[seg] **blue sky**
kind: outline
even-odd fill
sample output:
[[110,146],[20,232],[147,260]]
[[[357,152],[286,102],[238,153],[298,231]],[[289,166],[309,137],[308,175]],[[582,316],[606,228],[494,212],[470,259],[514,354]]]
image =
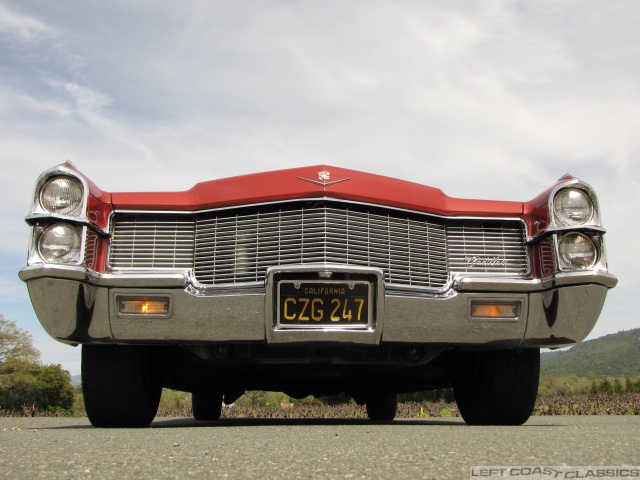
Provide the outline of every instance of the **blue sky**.
[[35,180],[41,171],[69,159],[105,191],[185,190],[199,181],[266,170],[324,163],[406,179],[438,187],[451,196],[519,200],[531,199],[567,172],[589,182],[599,194],[607,235],[610,269],[621,281],[611,293],[591,338],[640,326],[632,300],[638,290],[640,186],[640,29],[640,3],[634,0],[540,1],[297,1],[86,1],[0,1],[0,151],[3,172],[0,193],[0,312],[31,333],[45,363],[60,363],[74,374],[79,373],[79,350],[51,341],[39,326],[17,272],[25,263],[28,229],[24,221]]

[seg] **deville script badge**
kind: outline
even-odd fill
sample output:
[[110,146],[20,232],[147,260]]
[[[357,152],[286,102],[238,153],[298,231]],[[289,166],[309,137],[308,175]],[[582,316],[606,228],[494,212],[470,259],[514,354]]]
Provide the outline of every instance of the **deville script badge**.
[[350,178],[347,178],[336,180],[331,181],[331,172],[323,170],[317,173],[318,179],[319,180],[315,180],[302,177],[295,177],[298,179],[305,181],[324,187],[350,180]]

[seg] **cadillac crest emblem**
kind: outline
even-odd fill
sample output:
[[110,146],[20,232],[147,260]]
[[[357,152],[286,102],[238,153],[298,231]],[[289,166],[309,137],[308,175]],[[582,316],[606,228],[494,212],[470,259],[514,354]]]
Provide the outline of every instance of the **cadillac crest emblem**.
[[336,180],[331,181],[331,172],[324,170],[321,171],[317,172],[317,176],[318,180],[311,179],[302,177],[295,177],[298,179],[312,183],[320,186],[325,187],[346,181],[351,179],[347,178]]

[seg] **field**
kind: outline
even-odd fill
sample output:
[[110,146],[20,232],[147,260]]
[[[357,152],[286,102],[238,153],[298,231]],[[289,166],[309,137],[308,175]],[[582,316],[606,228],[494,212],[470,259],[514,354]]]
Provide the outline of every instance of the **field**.
[[[640,415],[640,394],[634,393],[619,395],[609,395],[601,394],[593,395],[559,396],[543,396],[538,398],[534,411],[534,415]],[[226,406],[222,413],[222,418],[302,418],[306,419],[323,418],[367,419],[366,408],[351,403],[336,405],[297,405],[288,403],[280,405],[252,406],[238,405]],[[460,416],[455,403],[442,401],[432,402],[407,402],[399,404],[397,418],[456,417]],[[191,416],[191,406],[186,402],[182,407],[163,406],[159,412],[159,416]]]
[[[627,393],[620,395],[597,394],[593,395],[556,396],[549,395],[538,397],[534,411],[535,416],[556,415],[640,415],[640,393]],[[336,405],[318,404],[312,405],[285,403],[280,405],[269,405],[255,406],[236,404],[223,407],[222,418],[294,418],[307,419],[319,418],[367,419],[366,408],[350,403]],[[455,403],[442,401],[424,401],[399,403],[397,418],[459,417],[459,413]],[[164,398],[158,413],[158,417],[191,417],[192,413],[189,395],[178,392],[170,392],[170,399]],[[59,416],[84,417],[85,413],[83,407],[78,407],[72,412],[54,412],[40,411],[24,408],[22,412],[10,412],[0,410],[0,416]],[[178,395],[185,400],[176,401]]]
[[[533,416],[558,415],[640,415],[640,378],[606,378],[596,379],[573,376],[557,376],[543,375],[540,379],[538,394]],[[310,397],[299,400],[278,392],[250,391],[232,405],[225,405],[222,412],[222,418],[290,418],[311,419],[316,418],[367,419],[366,407],[356,405],[349,397],[336,397],[319,399]],[[398,408],[397,418],[459,417],[459,413],[450,388],[437,391],[402,396]],[[192,417],[191,394],[177,391],[164,390],[158,412],[159,417]],[[75,399],[73,407],[69,410],[55,409],[43,410],[24,405],[21,411],[9,411],[0,409],[0,416],[53,416],[86,417],[81,387],[75,388]]]

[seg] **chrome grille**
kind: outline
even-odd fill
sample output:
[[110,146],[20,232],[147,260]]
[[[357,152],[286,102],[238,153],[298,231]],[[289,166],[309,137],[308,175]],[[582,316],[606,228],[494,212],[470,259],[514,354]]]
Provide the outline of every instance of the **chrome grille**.
[[263,281],[267,267],[292,264],[333,263],[382,268],[387,286],[414,287],[441,290],[447,285],[451,273],[475,273],[501,275],[522,275],[529,272],[522,223],[512,221],[485,221],[442,219],[420,214],[333,201],[265,205],[257,207],[189,214],[125,213],[115,215],[110,254],[110,265],[116,271],[131,269],[147,270],[190,269],[199,283],[206,285],[237,285]]
[[267,267],[291,264],[333,263],[383,268],[386,283],[440,288],[446,284],[448,277],[445,258],[445,235],[443,226],[423,219],[419,220],[401,216],[325,206],[315,207],[303,207],[238,215],[205,217],[197,221],[195,264],[195,275],[199,282],[205,284],[240,283],[263,280]]
[[110,266],[115,269],[171,269],[175,268],[184,269],[192,268],[194,261],[194,243],[195,219],[190,216],[161,215],[147,214],[132,215],[128,214],[116,217],[113,230],[110,257]]
[[499,221],[487,222],[480,222],[469,221],[462,223],[457,223],[447,226],[448,255],[449,271],[456,273],[483,273],[517,275],[528,273],[528,263],[526,251],[524,244],[524,234],[522,226],[519,222],[503,222]]

